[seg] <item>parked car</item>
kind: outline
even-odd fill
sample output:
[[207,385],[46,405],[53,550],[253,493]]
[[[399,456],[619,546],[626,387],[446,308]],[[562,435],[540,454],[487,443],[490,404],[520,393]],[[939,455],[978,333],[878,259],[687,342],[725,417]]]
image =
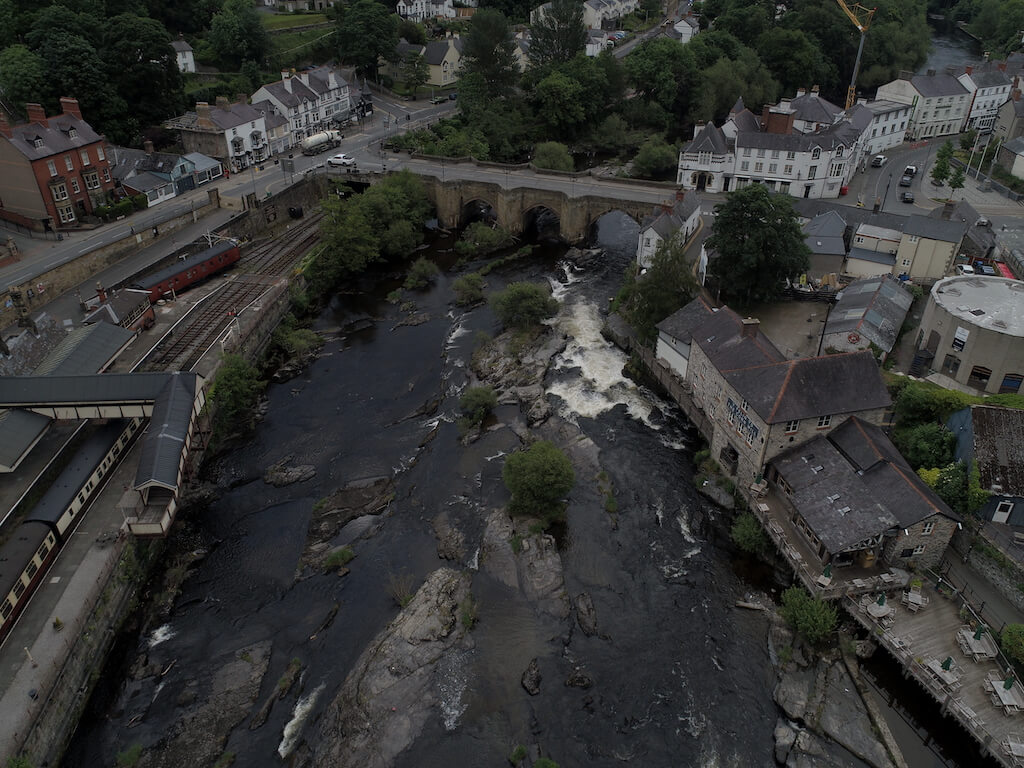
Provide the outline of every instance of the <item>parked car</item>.
[[458,96],[458,93],[453,91],[448,94],[449,101],[450,100],[457,100]]
[[884,166],[887,161],[887,157],[881,154],[874,157],[871,163],[872,167],[880,167]]
[[328,158],[327,163],[330,166],[354,166],[356,162],[354,158],[344,153],[339,153]]
[[430,103],[435,105],[443,103],[449,99],[445,96],[435,96],[430,99]]
[[974,268],[970,265],[964,264],[955,266],[955,273],[958,275],[966,275],[970,276],[975,274]]
[[904,187],[909,187],[913,180],[913,176],[908,174],[904,174],[899,182],[899,186]]

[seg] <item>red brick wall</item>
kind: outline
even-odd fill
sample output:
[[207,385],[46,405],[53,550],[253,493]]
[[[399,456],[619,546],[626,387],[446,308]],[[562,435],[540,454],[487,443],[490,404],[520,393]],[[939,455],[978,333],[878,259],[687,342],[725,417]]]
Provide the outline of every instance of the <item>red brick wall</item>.
[[[105,154],[104,160],[98,160],[98,150],[103,146],[100,141],[46,158],[33,161],[32,168],[41,194],[48,213],[53,219],[55,229],[69,224],[62,224],[50,187],[51,175],[48,166],[48,161],[53,161],[56,167],[58,177],[63,177],[68,194],[67,203],[71,203],[77,219],[81,212],[77,202],[83,201],[86,213],[92,213],[96,205],[103,204],[107,196],[114,188],[113,176],[106,182],[103,175],[104,168],[109,172],[109,162]],[[87,188],[83,173],[94,169],[98,176],[100,188],[92,190]],[[83,164],[80,154],[84,149],[88,151],[90,161],[88,165]],[[67,171],[65,159],[69,154],[72,160],[72,170]],[[71,183],[71,179],[76,179],[79,186],[79,192],[75,193]]]

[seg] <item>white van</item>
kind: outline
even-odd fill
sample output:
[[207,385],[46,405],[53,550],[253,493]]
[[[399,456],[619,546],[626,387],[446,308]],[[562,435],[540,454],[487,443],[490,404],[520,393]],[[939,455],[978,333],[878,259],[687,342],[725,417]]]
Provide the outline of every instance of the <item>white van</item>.
[[971,265],[964,264],[955,266],[955,273],[958,275],[975,275],[975,270]]

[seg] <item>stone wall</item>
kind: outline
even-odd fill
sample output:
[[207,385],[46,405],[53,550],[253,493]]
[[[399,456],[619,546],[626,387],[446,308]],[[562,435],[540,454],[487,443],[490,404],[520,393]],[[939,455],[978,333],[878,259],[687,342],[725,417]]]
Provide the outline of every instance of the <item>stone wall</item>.
[[[884,560],[893,565],[920,570],[927,568],[937,569],[957,528],[957,523],[951,519],[941,515],[933,516],[898,532],[897,536],[886,544],[884,551]],[[912,551],[919,546],[924,547],[924,551],[919,554],[902,557],[902,552],[908,549]],[[926,523],[935,523],[930,533],[924,533]]]
[[1021,564],[1007,557],[995,546],[982,536],[978,536],[968,553],[968,563],[975,571],[986,579],[999,593],[1019,610],[1024,612],[1024,594],[1019,587],[1024,584],[1024,569]]
[[[289,208],[299,207],[307,214],[328,194],[328,177],[321,174],[308,174],[302,179],[274,195],[259,201],[248,209],[248,216],[232,220],[230,236],[248,239],[265,234],[267,229],[286,221],[289,216]],[[242,209],[242,203],[234,198],[222,197],[222,203],[227,207]],[[245,199],[251,201],[252,195],[248,195]]]

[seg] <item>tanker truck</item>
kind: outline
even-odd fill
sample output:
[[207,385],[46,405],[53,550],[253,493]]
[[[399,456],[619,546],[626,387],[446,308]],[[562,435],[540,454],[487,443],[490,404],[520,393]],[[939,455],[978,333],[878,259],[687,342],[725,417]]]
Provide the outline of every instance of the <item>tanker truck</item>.
[[303,139],[301,143],[301,150],[304,155],[314,155],[328,150],[338,145],[343,137],[339,131],[331,130],[317,133]]

